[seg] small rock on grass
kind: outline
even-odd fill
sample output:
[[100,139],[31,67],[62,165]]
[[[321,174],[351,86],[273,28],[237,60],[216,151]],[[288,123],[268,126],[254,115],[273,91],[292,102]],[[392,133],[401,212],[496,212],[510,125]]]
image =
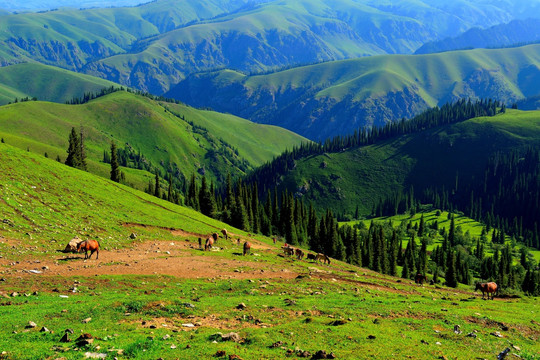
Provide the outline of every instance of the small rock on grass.
[[33,328],[37,327],[36,323],[35,323],[31,321],[30,321],[27,323],[29,324],[24,327],[27,329]]
[[336,357],[336,355],[332,352],[328,354],[326,351],[322,350],[318,350],[312,357],[312,359],[335,359]]
[[89,317],[90,318],[87,318],[83,320],[82,319],[82,323],[88,323],[93,319]]

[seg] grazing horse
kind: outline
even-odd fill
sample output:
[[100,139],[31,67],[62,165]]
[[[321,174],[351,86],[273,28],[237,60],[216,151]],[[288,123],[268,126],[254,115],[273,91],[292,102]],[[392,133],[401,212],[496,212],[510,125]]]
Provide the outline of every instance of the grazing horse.
[[250,253],[251,245],[250,243],[246,241],[243,246],[243,254],[244,256],[249,253]]
[[214,243],[214,239],[211,237],[210,237],[206,239],[205,246],[205,251],[210,251]]
[[219,234],[215,232],[210,236],[213,238],[214,242],[216,242],[216,244],[219,237]]
[[[85,252],[85,259],[90,259],[91,255],[95,252],[96,252],[96,260],[98,259],[99,253],[99,243],[95,240],[87,240],[80,242],[77,246],[77,252],[80,252],[79,253],[83,251]],[[88,255],[88,251],[90,251],[90,255]]]
[[316,261],[317,257],[317,254],[308,253],[306,259],[308,260],[312,260]]
[[427,277],[424,275],[420,273],[417,273],[415,277],[415,283],[422,285],[425,280],[427,283]]
[[330,260],[328,256],[324,254],[320,253],[319,252],[316,256],[315,262],[316,261],[321,261],[319,262],[330,264]]
[[281,248],[283,249],[285,255],[289,256],[293,256],[294,254],[295,249],[289,246],[285,246]]
[[475,291],[480,290],[482,291],[482,295],[483,300],[486,292],[487,293],[487,297],[489,301],[489,296],[491,292],[491,299],[493,300],[494,295],[498,290],[498,285],[494,282],[489,282],[487,283],[476,283],[476,286]]
[[304,252],[300,249],[296,249],[295,252],[295,256],[296,256],[298,260],[302,260],[302,259],[304,256]]
[[228,233],[226,229],[222,229],[221,232],[223,236],[224,236],[227,241],[228,239]]

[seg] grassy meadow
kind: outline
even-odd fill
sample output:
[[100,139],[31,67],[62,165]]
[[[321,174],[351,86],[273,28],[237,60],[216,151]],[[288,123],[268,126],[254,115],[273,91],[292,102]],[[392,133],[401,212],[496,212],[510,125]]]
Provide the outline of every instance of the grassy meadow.
[[[110,143],[113,139],[119,148],[132,148],[134,152],[142,154],[153,166],[165,169],[170,165],[177,164],[178,170],[185,178],[202,171],[209,177],[213,179],[229,172],[234,176],[243,173],[248,169],[268,161],[286,149],[301,143],[305,139],[289,131],[272,126],[256,124],[231,115],[199,110],[182,105],[158,102],[145,97],[123,91],[119,91],[81,105],[69,105],[35,101],[0,106],[0,137],[4,138],[5,142],[41,155],[47,154],[52,160],[59,157],[63,162],[67,155],[68,137],[72,127],[85,132],[85,147],[90,171],[105,177],[109,176],[110,166],[102,162],[104,152],[110,152]],[[126,171],[126,181],[141,189],[147,186],[151,174],[131,169]]]
[[[108,358],[135,359],[217,358],[234,355],[244,359],[267,359],[298,358],[307,351],[310,357],[320,350],[334,353],[338,359],[379,358],[436,358],[469,359],[471,353],[482,358],[493,358],[507,347],[524,359],[538,359],[540,330],[538,300],[533,298],[498,298],[486,302],[467,285],[452,290],[441,286],[417,286],[410,281],[390,277],[335,261],[327,265],[281,257],[279,245],[259,236],[255,237],[227,226],[234,238],[251,239],[255,247],[249,256],[240,257],[240,248],[235,242],[220,240],[218,250],[205,253],[197,249],[196,238],[226,226],[186,208],[170,204],[138,191],[6,144],[0,144],[1,215],[0,230],[0,356],[4,359],[75,359],[106,354]],[[98,259],[84,260],[82,256],[57,253],[75,235],[99,240],[103,250]],[[83,334],[90,334],[94,342],[82,345],[75,340]],[[67,329],[72,329],[68,343],[59,342]],[[236,341],[223,341],[221,334],[231,333]],[[136,231],[137,239],[130,239],[130,233]],[[31,320],[37,326],[27,328]]]

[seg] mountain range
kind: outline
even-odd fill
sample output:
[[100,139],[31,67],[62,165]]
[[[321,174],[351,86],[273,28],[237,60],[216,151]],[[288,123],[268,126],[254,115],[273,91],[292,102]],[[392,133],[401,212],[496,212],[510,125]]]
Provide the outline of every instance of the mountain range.
[[5,65],[32,60],[93,75],[155,94],[161,94],[190,74],[224,67],[246,72],[266,71],[287,66],[381,54],[412,53],[426,42],[439,40],[474,27],[486,27],[537,14],[540,1],[521,2],[461,1],[457,5],[441,1],[419,1],[407,0],[396,4],[367,0],[321,0],[281,1],[215,0],[202,3],[194,0],[181,1],[161,0],[134,7],[75,10],[66,9],[46,12],[3,15],[0,24],[0,64]]
[[381,126],[388,122],[411,117],[425,109],[463,98],[494,98],[510,104],[518,100],[537,95],[540,91],[537,85],[540,78],[540,45],[530,45],[522,47],[503,49],[480,49],[423,55],[392,55],[376,56],[311,65],[260,75],[246,75],[235,71],[225,70],[192,75],[168,92],[167,96],[173,97],[194,106],[209,106],[218,111],[229,112],[254,121],[284,127],[313,140],[323,140],[334,135],[351,133],[359,128]]

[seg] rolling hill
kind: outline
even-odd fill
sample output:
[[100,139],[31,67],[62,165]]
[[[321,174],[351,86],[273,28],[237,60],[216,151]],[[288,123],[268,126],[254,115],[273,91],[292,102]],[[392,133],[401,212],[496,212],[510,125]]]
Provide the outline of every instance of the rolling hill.
[[415,54],[423,54],[448,51],[464,49],[483,48],[498,48],[528,44],[540,41],[540,19],[524,19],[522,20],[514,20],[507,24],[496,25],[487,29],[473,28],[456,37],[441,40],[433,42],[428,42],[415,51]]
[[116,87],[121,86],[109,81],[83,74],[73,72],[59,68],[35,63],[22,63],[15,65],[0,67],[0,105],[4,105],[9,102],[13,102],[15,98],[21,98],[26,97],[46,101],[64,103],[73,99],[82,97],[86,93],[96,93],[105,88]]
[[423,55],[387,55],[331,62],[295,68],[268,74],[250,76],[229,70],[192,75],[166,94],[194,106],[209,106],[218,111],[229,112],[256,122],[278,125],[314,140],[323,140],[333,135],[350,133],[359,128],[383,125],[388,122],[411,117],[425,109],[461,98],[492,98],[511,103],[519,99],[537,95],[539,91],[537,85],[540,78],[540,45],[530,45],[525,47],[492,50],[482,49]]
[[475,27],[487,27],[537,13],[539,4],[538,0],[518,4],[514,1],[500,2],[463,0],[456,6],[442,2],[406,0],[391,5],[367,0],[303,0],[299,1],[285,0],[232,1],[216,0],[209,2],[160,0],[134,7],[78,10],[68,9],[36,13],[4,15],[0,24],[0,64],[13,64],[28,59],[94,75],[154,94],[161,94],[191,73],[225,67],[247,72],[266,71],[284,67],[370,55],[394,53],[411,53],[426,42],[439,40]]
[[[252,168],[269,160],[286,149],[306,140],[302,137],[280,128],[269,126],[262,126],[234,116],[199,110],[178,104],[160,102],[124,91],[119,91],[80,105],[68,105],[33,101],[0,106],[0,135],[6,142],[42,155],[46,153],[53,159],[58,156],[65,161],[69,133],[72,127],[83,129],[90,171],[108,177],[110,165],[102,163],[103,153],[109,151],[111,139],[115,141],[120,148],[128,150],[133,154],[142,154],[146,162],[181,179],[189,178],[193,174],[205,174],[208,178],[223,180],[228,172],[234,175],[242,174]],[[127,181],[141,188],[147,185],[150,174],[132,169],[126,169]]]
[[391,139],[371,145],[354,148],[343,151],[305,157],[295,160],[291,170],[277,175],[279,181],[275,184],[266,184],[267,189],[276,185],[280,191],[285,189],[303,198],[306,203],[311,202],[320,210],[328,208],[338,214],[354,214],[357,205],[361,215],[369,215],[380,200],[395,194],[408,192],[412,186],[416,194],[420,194],[427,188],[437,188],[455,189],[458,183],[464,186],[482,178],[489,159],[496,153],[517,150],[525,151],[528,147],[537,148],[540,144],[540,112],[536,111],[527,112],[510,110],[505,114],[500,114],[493,117],[477,118],[450,125],[446,125]]

